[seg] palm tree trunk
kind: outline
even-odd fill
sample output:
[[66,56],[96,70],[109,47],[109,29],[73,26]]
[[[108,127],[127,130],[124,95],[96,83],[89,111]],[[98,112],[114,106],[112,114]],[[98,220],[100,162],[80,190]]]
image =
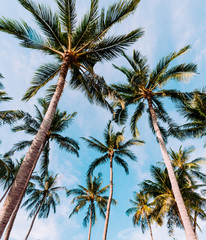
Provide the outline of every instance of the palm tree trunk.
[[163,158],[167,169],[172,188],[174,195],[179,211],[180,215],[182,219],[187,239],[188,240],[196,240],[198,239],[193,230],[187,211],[177,182],[172,165],[168,154],[164,140],[163,140],[161,132],[159,128],[156,116],[156,114],[153,108],[151,99],[148,99],[148,103],[151,116],[154,129],[158,140]]
[[44,201],[44,199],[43,197],[41,204],[40,204],[38,209],[36,213],[35,214],[30,227],[25,239],[26,240],[27,240],[29,236],[31,231],[34,224],[34,222],[37,216]]
[[110,209],[113,195],[113,156],[111,153],[110,158],[110,192],[107,204],[106,216],[105,221],[104,231],[103,236],[103,240],[106,240],[108,227],[110,213]]
[[89,229],[88,240],[90,240],[91,236],[92,222],[92,213],[93,215],[92,208],[92,204],[94,203],[91,203],[91,207],[90,216],[90,224]]
[[0,204],[4,198],[7,194],[10,189],[10,187],[11,187],[13,183],[11,184],[10,184],[5,192],[0,200]]
[[57,105],[62,94],[65,83],[66,76],[69,68],[69,57],[66,57],[63,62],[60,70],[60,74],[56,89],[44,118],[40,127],[25,157],[19,170],[13,185],[12,186],[3,205],[0,210],[0,239],[4,231],[8,222],[17,203],[23,193],[27,179],[34,165],[36,157],[38,153],[40,148],[44,141],[47,133],[48,132],[53,119],[53,117],[56,111]]
[[23,194],[21,196],[13,212],[7,228],[4,236],[4,240],[8,240],[10,236],[11,231],[15,220],[20,206],[25,193],[31,176],[38,160],[45,146],[46,142],[46,140],[41,147],[35,161],[35,163],[30,173],[24,188]]
[[152,230],[150,222],[146,213],[144,212],[147,222],[150,232],[151,240],[154,240],[152,232]]

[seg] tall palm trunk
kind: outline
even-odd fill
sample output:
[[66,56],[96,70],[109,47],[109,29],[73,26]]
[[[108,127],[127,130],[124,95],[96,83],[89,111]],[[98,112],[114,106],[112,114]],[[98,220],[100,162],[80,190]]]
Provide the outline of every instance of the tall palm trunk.
[[90,215],[90,224],[89,229],[88,240],[90,240],[91,236],[92,222],[92,215],[93,213],[92,208],[93,202],[91,202],[91,206]]
[[111,154],[109,155],[110,159],[110,192],[107,204],[106,216],[105,221],[104,231],[103,236],[103,240],[106,240],[108,227],[110,213],[110,209],[113,195],[113,154]]
[[7,194],[10,189],[10,187],[11,187],[13,183],[11,183],[8,187],[4,194],[3,195],[0,200],[0,204],[4,198]]
[[182,219],[187,239],[188,240],[196,240],[198,239],[193,230],[187,211],[177,182],[172,165],[168,154],[164,140],[163,140],[161,132],[159,128],[156,116],[156,114],[153,108],[151,99],[148,99],[148,104],[151,116],[154,129],[158,140],[163,158],[167,169],[172,188],[174,195],[179,211],[180,215]]
[[39,207],[36,212],[33,219],[28,232],[26,236],[25,240],[27,240],[29,236],[31,231],[34,224],[34,222],[37,216],[44,201],[44,199],[43,197],[41,204],[40,203]]
[[50,127],[60,98],[64,88],[66,76],[69,68],[69,56],[64,59],[60,71],[60,75],[55,92],[52,98],[47,111],[40,127],[25,157],[19,170],[13,185],[12,186],[3,205],[0,210],[0,239],[4,231],[8,222],[17,203],[23,193],[27,179],[34,165],[36,157],[38,154],[39,150],[45,139],[47,133]]
[[152,230],[150,222],[146,213],[144,212],[147,222],[150,232],[151,240],[154,240],[152,232]]
[[35,161],[34,165],[27,179],[27,181],[25,185],[23,193],[20,198],[14,210],[10,219],[9,224],[7,228],[4,236],[4,240],[9,240],[10,234],[15,220],[20,206],[25,193],[31,176],[38,160],[45,146],[46,142],[45,140],[43,144],[44,145],[42,145],[36,158]]

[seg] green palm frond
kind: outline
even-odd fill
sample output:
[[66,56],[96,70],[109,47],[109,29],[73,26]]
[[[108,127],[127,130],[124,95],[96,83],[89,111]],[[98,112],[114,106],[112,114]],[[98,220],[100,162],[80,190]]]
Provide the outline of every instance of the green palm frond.
[[90,136],[90,139],[83,137],[81,137],[87,144],[89,148],[94,148],[102,153],[108,152],[107,151],[108,149],[105,145],[95,138]]
[[61,38],[61,29],[58,17],[56,14],[53,14],[49,6],[37,4],[34,2],[30,0],[18,0],[22,6],[30,12],[33,16],[37,24],[48,39],[51,44],[55,46],[55,48],[59,48],[61,47],[63,51],[64,49],[63,45],[62,47]]
[[121,158],[117,156],[116,157],[115,155],[114,160],[116,163],[124,168],[126,174],[130,174],[129,173],[128,163]]
[[[59,14],[61,21],[62,24],[64,29],[67,33],[68,35],[68,39],[67,44],[69,44],[71,48],[71,37],[74,31],[76,22],[77,21],[76,8],[76,1],[74,0],[55,0],[58,6],[59,10]],[[69,50],[71,49],[70,47]]]
[[107,162],[108,160],[109,162],[108,154],[106,154],[101,157],[96,159],[91,163],[87,172],[87,176],[89,175],[93,175],[93,173],[96,167]]
[[131,131],[133,135],[133,137],[137,137],[139,136],[139,132],[136,125],[137,125],[137,122],[138,120],[142,115],[144,111],[146,106],[144,102],[140,102],[137,106],[135,111],[131,119],[130,126]]
[[27,91],[23,97],[22,100],[26,100],[27,101],[39,91],[39,89],[45,85],[51,80],[59,73],[60,69],[60,63],[49,63],[43,65],[37,69],[35,74],[31,83],[32,85]]

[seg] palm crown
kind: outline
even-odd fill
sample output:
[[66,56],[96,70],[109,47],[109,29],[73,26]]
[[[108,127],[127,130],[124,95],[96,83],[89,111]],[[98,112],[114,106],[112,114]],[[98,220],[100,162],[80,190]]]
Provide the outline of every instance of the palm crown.
[[62,61],[67,58],[71,71],[70,86],[85,92],[91,101],[95,99],[105,104],[103,97],[109,93],[109,89],[102,78],[97,77],[92,70],[95,64],[103,60],[110,60],[118,55],[119,51],[128,46],[142,36],[143,32],[139,29],[134,30],[128,34],[124,35],[106,37],[108,30],[115,24],[127,16],[135,10],[140,0],[121,1],[110,6],[108,10],[102,9],[100,14],[98,10],[98,0],[91,0],[90,11],[85,14],[79,25],[77,25],[76,0],[55,0],[58,8],[58,12],[54,14],[49,7],[42,4],[38,4],[31,0],[18,0],[23,7],[31,13],[43,35],[39,33],[23,21],[19,22],[4,18],[0,19],[0,30],[13,35],[20,40],[23,47],[35,49],[47,54],[53,55],[57,61],[43,65],[37,70],[32,81],[32,85],[22,99],[27,100],[36,94],[38,90],[56,76],[60,71]]
[[88,147],[96,149],[98,151],[104,155],[99,158],[95,159],[91,164],[88,171],[88,175],[93,173],[94,169],[99,165],[105,163],[110,160],[111,157],[118,165],[122,166],[127,174],[129,173],[128,165],[127,162],[121,157],[127,157],[132,160],[136,160],[136,156],[133,153],[129,148],[130,147],[139,144],[143,143],[142,141],[135,139],[131,139],[125,142],[123,134],[124,130],[120,132],[114,132],[111,121],[110,120],[104,131],[104,143],[100,142],[100,141],[93,137],[88,138],[83,138],[86,142],[88,145]]
[[91,175],[87,176],[86,183],[86,187],[79,185],[78,184],[78,188],[69,190],[67,192],[67,196],[73,195],[77,196],[73,198],[72,203],[76,203],[76,205],[69,217],[73,216],[72,215],[77,213],[88,204],[89,204],[87,212],[85,217],[83,220],[83,224],[86,228],[90,218],[92,222],[92,226],[96,221],[96,210],[95,204],[98,208],[100,213],[104,218],[107,204],[108,196],[104,195],[110,186],[108,185],[102,188],[102,184],[103,182],[101,176],[101,174],[98,174],[98,178],[94,176],[93,180]]
[[[58,144],[61,149],[64,149],[69,152],[75,154],[79,156],[78,152],[79,148],[78,143],[74,139],[67,136],[65,137],[60,134],[68,127],[68,126],[72,121],[76,114],[76,112],[67,115],[66,111],[62,112],[57,109],[48,133],[47,133],[44,145],[41,164],[41,171],[43,175],[47,173],[49,161],[50,142],[54,140]],[[28,112],[25,116],[23,124],[13,127],[13,132],[23,131],[28,134],[32,135],[36,135],[43,119],[46,111],[48,107],[48,102],[44,99],[37,100],[42,108],[42,112],[37,106],[35,106],[36,110],[36,118],[32,117]],[[11,150],[4,155],[6,156],[10,156],[16,151],[22,150],[26,147],[31,145],[32,140],[25,140],[15,144]]]
[[[189,49],[189,45],[176,52],[174,52],[163,58],[159,62],[156,67],[153,71],[149,71],[149,67],[147,64],[147,59],[141,55],[138,51],[133,51],[133,59],[123,53],[124,56],[132,67],[131,70],[125,67],[121,67],[113,66],[122,72],[126,75],[128,83],[124,84],[113,85],[114,89],[118,91],[124,98],[126,102],[126,105],[135,104],[137,105],[133,115],[130,122],[131,130],[134,136],[138,136],[138,130],[136,124],[138,120],[146,109],[147,109],[145,101],[146,100],[153,106],[158,118],[164,122],[168,123],[171,128],[174,124],[170,117],[168,116],[167,112],[163,106],[161,99],[167,97],[174,101],[181,100],[185,98],[188,94],[184,94],[174,89],[169,90],[161,88],[171,79],[181,81],[186,79],[192,76],[196,73],[196,65],[192,63],[186,64],[185,63],[176,65],[169,68],[172,61],[184,53]],[[122,123],[126,120],[127,116],[127,109],[122,109],[121,107],[116,110],[116,121]],[[163,128],[159,126],[162,134],[166,137],[165,132]],[[150,125],[153,130],[153,126],[151,121],[151,117],[149,116]]]

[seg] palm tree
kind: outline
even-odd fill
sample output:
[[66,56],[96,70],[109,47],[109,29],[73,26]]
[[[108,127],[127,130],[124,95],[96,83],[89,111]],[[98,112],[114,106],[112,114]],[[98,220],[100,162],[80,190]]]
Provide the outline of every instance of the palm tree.
[[[79,148],[78,143],[73,139],[67,136],[66,138],[60,134],[65,131],[68,126],[73,120],[76,115],[76,112],[67,115],[66,111],[61,112],[57,109],[48,132],[42,146],[44,146],[42,155],[41,166],[41,172],[42,176],[48,173],[49,158],[50,142],[54,141],[58,144],[60,148],[65,150],[68,152],[75,154],[79,156],[78,152]],[[44,99],[37,100],[42,108],[42,112],[37,106],[35,106],[36,110],[36,117],[34,118],[29,114],[27,113],[24,119],[24,123],[20,125],[13,127],[13,132],[23,131],[28,134],[35,136],[44,118],[44,116],[48,107],[48,102]],[[15,144],[11,150],[4,155],[6,156],[11,156],[15,152],[24,149],[32,144],[32,140],[25,140]]]
[[45,178],[40,177],[36,177],[36,180],[39,186],[39,187],[35,186],[35,185],[28,188],[26,192],[28,196],[28,199],[23,203],[22,207],[24,207],[25,206],[27,211],[30,210],[29,219],[33,217],[32,222],[26,237],[25,240],[27,240],[32,229],[35,220],[37,216],[40,218],[48,218],[49,213],[51,208],[52,208],[55,214],[56,210],[56,206],[60,203],[60,199],[58,194],[56,192],[62,189],[66,189],[63,187],[57,186],[58,178],[58,174],[57,174],[53,177],[52,173],[47,175],[43,177]]
[[[87,205],[89,206],[88,207],[85,218],[83,220],[83,226],[86,227],[89,222],[89,229],[88,240],[90,240],[91,236],[91,232],[92,226],[96,221],[96,205],[98,208],[101,216],[102,215],[105,219],[105,214],[108,198],[109,197],[102,195],[105,194],[109,187],[109,185],[105,186],[106,187],[101,188],[102,186],[103,180],[102,182],[101,174],[98,174],[98,177],[94,177],[93,180],[91,175],[87,176],[86,183],[86,187],[79,185],[78,184],[78,188],[67,191],[67,196],[74,195],[76,196],[72,199],[72,203],[76,203],[76,205],[73,210],[69,217],[70,217],[74,214],[78,213],[80,209],[81,210]],[[115,200],[112,202],[116,204]]]
[[123,130],[120,132],[114,132],[111,121],[110,120],[105,129],[104,133],[104,137],[105,143],[103,143],[93,137],[89,137],[89,139],[85,138],[83,138],[86,142],[88,145],[88,147],[96,149],[98,151],[103,154],[100,158],[95,159],[89,166],[88,175],[93,174],[93,172],[96,167],[109,161],[110,165],[110,192],[107,207],[105,223],[104,231],[103,240],[106,240],[110,211],[113,193],[113,161],[114,161],[119,165],[123,167],[127,175],[129,172],[128,166],[127,162],[121,157],[127,157],[132,160],[136,160],[136,157],[129,148],[129,147],[142,143],[142,141],[135,139],[131,139],[125,142],[124,143]]
[[[123,53],[124,56],[131,65],[132,69],[128,69],[124,67],[115,67],[127,76],[128,84],[113,85],[114,89],[120,93],[124,97],[127,106],[135,103],[137,106],[130,122],[131,130],[135,137],[138,133],[136,123],[145,110],[148,109],[149,115],[149,121],[152,129],[158,140],[163,158],[166,165],[174,194],[184,226],[186,234],[188,240],[193,240],[197,239],[193,231],[190,220],[181,195],[179,188],[165,144],[165,130],[158,124],[157,117],[164,122],[169,124],[170,128],[174,127],[174,124],[172,120],[168,115],[162,104],[161,99],[167,97],[174,101],[182,100],[187,97],[188,94],[182,93],[174,89],[170,90],[161,88],[171,79],[174,79],[178,81],[181,81],[190,77],[196,73],[196,65],[191,63],[187,64],[179,64],[169,68],[170,63],[179,56],[186,52],[189,48],[189,45],[176,52],[174,52],[161,59],[154,70],[150,72],[148,67],[146,58],[141,56],[138,51],[133,51],[133,59]],[[122,123],[127,115],[126,109],[122,110],[121,107],[117,109],[118,120],[121,119]],[[145,101],[148,105],[148,108],[147,107]]]
[[151,239],[153,240],[154,239],[153,237],[151,225],[151,216],[153,211],[153,207],[151,202],[150,204],[149,201],[150,199],[148,194],[144,193],[142,191],[138,192],[134,192],[134,200],[131,200],[130,198],[130,202],[133,206],[133,207],[128,209],[126,212],[127,215],[134,214],[133,217],[133,222],[134,226],[136,225],[140,225],[143,233],[144,233],[145,229],[145,228],[149,227]]
[[[144,180],[140,185],[142,188],[143,192],[149,194],[150,197],[154,199],[153,203],[155,207],[153,213],[153,214],[157,219],[162,218],[166,216],[167,218],[167,226],[170,233],[173,233],[174,226],[183,228],[183,221],[175,199],[174,195],[169,178],[168,173],[166,168],[162,168],[151,166],[151,170],[152,180]],[[186,207],[186,208],[191,220],[193,220],[192,215],[193,212],[196,211],[201,215],[205,215],[203,207],[205,203],[205,199],[200,196],[201,195],[193,190],[198,189],[198,185],[192,186],[188,184],[188,181],[176,172],[176,177],[178,181],[180,188]]]
[[[191,161],[190,158],[190,154],[196,149],[193,147],[191,147],[183,149],[181,145],[178,152],[174,152],[171,148],[169,153],[171,158],[172,164],[177,175],[183,177],[181,178],[185,178],[190,186],[195,186],[193,185],[197,184],[197,180],[202,181],[204,182],[206,178],[206,175],[200,171],[201,169],[201,164],[205,162],[206,158],[197,158]],[[194,211],[194,216],[193,229],[196,234],[197,219],[198,215],[201,219],[204,219],[205,215],[201,213],[203,212]],[[203,206],[200,206],[200,203],[201,202],[197,203],[199,209]],[[194,191],[193,188],[192,191]]]
[[0,30],[14,36],[19,39],[23,47],[34,49],[53,56],[56,58],[56,62],[43,65],[37,70],[32,82],[32,86],[28,90],[23,99],[27,100],[36,94],[40,88],[46,84],[52,79],[59,74],[59,78],[56,86],[51,86],[54,91],[46,114],[39,130],[26,156],[21,167],[15,183],[8,195],[11,201],[6,201],[1,209],[0,220],[0,238],[14,208],[18,198],[22,193],[26,182],[34,163],[35,155],[37,155],[49,129],[65,84],[68,71],[70,71],[71,76],[70,83],[71,87],[85,92],[92,102],[98,102],[109,107],[105,99],[105,95],[114,95],[110,88],[106,84],[103,78],[96,76],[93,71],[93,68],[96,63],[105,60],[110,60],[117,56],[121,50],[127,47],[136,41],[143,33],[142,29],[137,29],[127,34],[123,35],[106,37],[107,33],[112,26],[125,18],[129,15],[134,12],[140,0],[136,0],[120,1],[110,6],[108,10],[102,9],[101,13],[98,12],[98,0],[91,0],[91,5],[90,10],[83,18],[79,25],[76,28],[77,17],[76,13],[75,0],[55,0],[58,8],[58,13],[53,13],[51,9],[47,6],[35,3],[31,0],[17,0],[21,5],[32,14],[38,26],[43,33],[43,36],[38,33],[24,21],[19,22],[4,18],[0,18]]

